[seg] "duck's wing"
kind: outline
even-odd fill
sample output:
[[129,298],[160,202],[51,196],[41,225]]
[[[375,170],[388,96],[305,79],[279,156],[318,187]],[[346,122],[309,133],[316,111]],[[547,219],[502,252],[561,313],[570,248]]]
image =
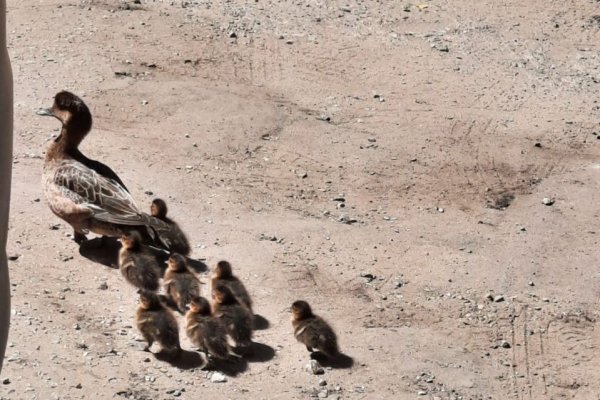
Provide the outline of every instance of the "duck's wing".
[[80,162],[69,160],[58,165],[54,170],[53,182],[62,194],[76,203],[89,209],[93,212],[94,218],[106,222],[125,225],[141,225],[145,224],[147,217],[140,212],[129,192],[117,181],[102,175]]
[[110,167],[106,165],[101,162],[87,158],[86,156],[79,152],[74,158],[81,162],[86,166],[92,169],[101,175],[107,178],[111,179],[115,181],[120,185],[127,191],[128,190],[124,183],[119,177]]

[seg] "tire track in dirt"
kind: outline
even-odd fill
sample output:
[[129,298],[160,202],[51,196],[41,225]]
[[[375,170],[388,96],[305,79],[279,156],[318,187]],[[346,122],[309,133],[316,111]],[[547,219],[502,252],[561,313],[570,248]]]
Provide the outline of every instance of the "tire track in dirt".
[[[499,131],[499,123],[491,118],[483,120],[470,119],[453,121],[448,127],[449,133],[446,137],[440,138],[445,155],[440,162],[440,177],[446,184],[442,186],[452,198],[464,202],[463,196],[465,192],[476,198],[484,200],[490,208],[505,208],[518,195],[528,194],[544,179],[561,172],[568,168],[566,154],[549,154],[545,153],[539,157],[516,157],[514,150],[507,149],[501,157],[494,155],[498,136],[502,135]],[[466,190],[456,194],[452,187],[464,187]],[[518,143],[510,146],[518,146]]]
[[[509,368],[502,373],[500,381],[510,382],[512,398],[520,400],[530,400],[544,398],[575,398],[580,391],[598,392],[598,383],[591,376],[589,372],[599,369],[600,363],[593,356],[595,347],[592,338],[596,325],[596,320],[584,311],[577,310],[560,313],[546,312],[526,304],[513,306],[512,310],[504,309],[502,313],[509,313],[498,320],[498,326],[494,333],[490,332],[497,343],[498,351],[492,354],[494,363]],[[500,352],[505,346],[510,346],[510,353]]]

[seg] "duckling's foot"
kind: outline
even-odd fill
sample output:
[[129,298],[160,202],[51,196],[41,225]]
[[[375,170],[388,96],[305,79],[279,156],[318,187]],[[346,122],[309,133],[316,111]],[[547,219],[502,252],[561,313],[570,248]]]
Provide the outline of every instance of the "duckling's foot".
[[86,241],[87,241],[87,238],[85,234],[74,231],[74,240],[77,244],[81,244]]

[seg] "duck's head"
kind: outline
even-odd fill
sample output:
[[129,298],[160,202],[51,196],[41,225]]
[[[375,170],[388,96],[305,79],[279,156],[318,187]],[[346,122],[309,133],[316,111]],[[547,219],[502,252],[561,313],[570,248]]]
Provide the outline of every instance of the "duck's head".
[[[91,114],[87,106],[78,96],[66,91],[61,91],[55,95],[53,107],[39,110],[36,114],[43,116],[53,116],[59,120],[70,135],[81,139],[90,131],[92,124],[92,119]],[[62,132],[56,140],[59,141],[63,133]]]

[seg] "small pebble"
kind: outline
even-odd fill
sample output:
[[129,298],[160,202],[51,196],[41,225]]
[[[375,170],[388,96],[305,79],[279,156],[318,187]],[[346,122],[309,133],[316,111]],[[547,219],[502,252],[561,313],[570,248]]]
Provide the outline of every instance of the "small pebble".
[[324,370],[321,366],[318,361],[313,359],[314,360],[310,360],[310,361],[306,366],[307,371],[308,371],[315,375],[319,375],[324,374]]
[[210,378],[211,382],[216,383],[222,383],[227,382],[227,380],[226,376],[219,372],[215,371],[216,372],[213,372]]
[[340,222],[346,224],[352,224],[358,222],[356,219],[351,217],[347,215],[342,215],[338,218],[338,222]]
[[368,279],[367,280],[367,282],[370,282],[376,279],[376,276],[373,274],[365,272],[361,272],[360,275],[360,277]]
[[546,197],[542,199],[542,204],[547,205],[545,206],[550,206],[554,204],[555,202],[555,200],[551,198]]

